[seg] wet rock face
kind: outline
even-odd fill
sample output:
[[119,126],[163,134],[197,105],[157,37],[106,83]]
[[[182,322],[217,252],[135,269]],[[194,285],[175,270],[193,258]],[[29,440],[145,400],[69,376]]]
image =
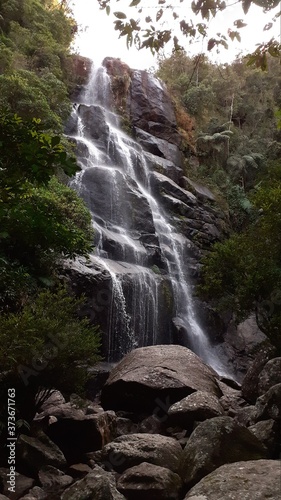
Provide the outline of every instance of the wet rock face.
[[155,136],[175,144],[179,145],[180,141],[180,137],[176,130],[177,125],[174,111],[171,100],[163,84],[156,78],[145,71],[137,71],[135,70],[132,75],[130,91],[130,99],[128,104],[130,112],[131,121],[133,125]]

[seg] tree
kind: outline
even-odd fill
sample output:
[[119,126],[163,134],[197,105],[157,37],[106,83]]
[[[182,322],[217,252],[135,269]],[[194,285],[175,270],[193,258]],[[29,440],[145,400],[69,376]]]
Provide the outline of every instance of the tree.
[[34,292],[38,283],[48,282],[61,256],[74,257],[78,255],[87,255],[92,246],[92,231],[90,214],[79,197],[73,190],[59,182],[55,175],[61,172],[67,175],[72,175],[79,169],[74,158],[68,154],[59,136],[52,136],[43,132],[40,120],[25,121],[17,116],[10,117],[2,116],[0,122],[0,237],[1,244],[0,261],[0,309],[9,307],[18,308],[25,300],[29,293]]
[[[228,28],[228,37],[219,33],[215,37],[209,37],[207,24],[211,18],[216,16],[218,12],[224,11],[230,5],[234,4],[228,0],[195,0],[191,2],[191,8],[194,14],[202,18],[202,22],[195,23],[191,20],[187,22],[185,18],[181,18],[175,6],[167,0],[158,0],[158,8],[154,22],[151,16],[147,16],[144,22],[140,21],[137,16],[129,18],[125,13],[120,11],[114,12],[115,20],[115,29],[119,32],[121,37],[126,36],[127,46],[134,44],[139,48],[150,48],[153,52],[157,52],[173,39],[174,49],[177,50],[180,48],[178,37],[174,36],[171,29],[157,29],[157,24],[163,17],[164,13],[169,15],[171,19],[177,20],[179,29],[182,34],[190,39],[194,40],[198,37],[202,37],[207,38],[208,42],[207,46],[209,51],[221,45],[228,48],[228,39],[232,40],[236,39],[240,41],[240,35],[239,30],[243,28],[246,24],[243,19],[237,19],[234,23],[233,28]],[[249,60],[251,64],[255,63],[259,67],[266,70],[267,62],[267,53],[275,57],[279,57],[281,52],[281,46],[279,42],[273,39],[268,43],[259,45],[254,53]],[[252,4],[254,4],[261,8],[264,12],[268,12],[278,6],[280,0],[239,0],[235,3],[240,3],[242,10],[242,15],[247,14]],[[139,15],[142,11],[142,0],[131,0],[128,6],[137,9]],[[101,8],[106,10],[108,15],[110,12],[111,0],[97,0]],[[263,28],[267,30],[271,28],[274,23],[269,23]],[[185,0],[179,0],[181,4]],[[275,21],[277,16],[275,16],[273,22]]]
[[199,289],[202,296],[216,302],[219,310],[231,310],[235,312],[238,321],[246,317],[250,312],[255,311],[258,323],[260,327],[281,352],[280,322],[281,318],[281,262],[280,258],[281,252],[281,171],[280,162],[269,168],[267,174],[256,189],[251,201],[258,212],[258,215],[245,231],[239,234],[233,234],[226,242],[215,244],[209,255],[205,257],[202,273],[202,283]]

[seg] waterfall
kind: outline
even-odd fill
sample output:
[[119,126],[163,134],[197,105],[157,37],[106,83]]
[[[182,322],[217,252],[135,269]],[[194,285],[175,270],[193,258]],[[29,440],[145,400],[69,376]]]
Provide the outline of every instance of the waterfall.
[[[188,255],[187,240],[177,232],[157,197],[154,196],[151,181],[151,170],[147,163],[143,149],[136,141],[122,131],[119,125],[119,117],[114,113],[110,79],[104,67],[95,68],[93,64],[92,72],[85,90],[74,107],[71,119],[75,126],[69,136],[76,142],[78,159],[81,169],[72,184],[86,202],[92,214],[92,220],[95,233],[95,249],[92,259],[97,261],[111,276],[112,288],[112,299],[107,315],[106,349],[109,360],[118,360],[127,352],[136,347],[160,343],[170,343],[172,339],[172,317],[187,335],[183,342],[219,373],[225,372],[216,355],[195,314],[187,267]],[[155,81],[160,93],[161,83],[153,77]]]

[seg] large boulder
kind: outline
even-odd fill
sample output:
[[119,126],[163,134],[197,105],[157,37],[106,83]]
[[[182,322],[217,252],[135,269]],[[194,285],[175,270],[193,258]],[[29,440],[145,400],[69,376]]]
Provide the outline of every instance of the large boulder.
[[115,413],[111,411],[107,411],[94,415],[81,415],[75,413],[65,418],[61,418],[49,426],[48,430],[48,434],[52,440],[56,443],[66,456],[72,463],[80,460],[84,453],[97,450],[99,449],[115,437],[116,423],[116,417]]
[[105,472],[100,467],[96,467],[92,472],[88,474],[82,479],[78,481],[65,490],[61,496],[61,500],[125,500],[125,497],[121,493],[117,491],[115,481],[112,475]]
[[[227,356],[229,366],[234,368],[237,374],[237,378],[241,384],[249,368],[250,363],[253,363],[253,359],[255,359],[259,350],[264,342],[266,341],[266,337],[258,327],[254,313],[245,320],[237,325],[232,320],[229,324],[227,330],[224,335],[224,346]],[[247,396],[243,394],[244,397]]]
[[41,432],[40,439],[22,434],[19,437],[17,441],[17,447],[16,451],[17,461],[19,469],[28,474],[37,476],[38,471],[43,467],[49,465],[64,470],[66,466],[66,460],[64,455],[57,445],[50,440],[48,436]]
[[264,367],[259,375],[258,380],[258,391],[259,395],[263,395],[272,387],[277,384],[281,383],[281,357],[280,357],[269,360]]
[[276,421],[281,422],[281,383],[279,383],[270,388],[266,393],[258,398],[255,406],[257,414],[257,420],[272,419]]
[[110,409],[147,412],[153,412],[162,417],[163,413],[167,415],[168,408],[174,403],[182,399],[193,392],[200,390],[219,396],[221,392],[216,382],[216,373],[206,365],[202,361],[197,355],[185,347],[176,345],[158,345],[136,349],[125,356],[122,360],[112,371],[102,390],[101,400],[103,407]]
[[252,460],[250,461],[242,461],[230,464],[223,465],[208,475],[192,488],[185,497],[185,500],[266,500],[264,499],[276,500],[280,500],[280,482],[281,462],[272,460]]
[[178,500],[180,491],[182,486],[182,482],[179,476],[166,468],[144,462],[139,465],[128,469],[122,474],[118,480],[117,485],[119,491],[124,494],[127,500],[147,500],[151,499],[156,500]]
[[249,429],[264,445],[268,451],[271,458],[277,458],[281,442],[280,430],[280,426],[278,426],[277,422],[272,419],[263,420],[256,423],[250,426]]
[[122,472],[127,469],[143,462],[148,462],[158,466],[165,467],[175,472],[179,470],[182,454],[182,449],[179,443],[173,438],[164,436],[157,434],[148,434],[143,433],[139,434],[133,434],[125,436],[121,436],[105,446],[102,451],[102,456],[106,466],[118,472]]
[[[16,472],[15,475],[15,492],[8,491],[11,486],[8,481],[11,481],[11,476],[7,476],[11,473],[10,469],[0,468],[0,480],[3,485],[3,489],[0,491],[5,495],[7,495],[11,500],[15,500],[19,499],[27,492],[32,488],[35,483],[34,479],[25,476]],[[1,500],[1,494],[0,497]]]
[[169,424],[182,427],[186,429],[192,429],[195,421],[203,421],[213,417],[222,416],[224,413],[223,409],[219,402],[219,399],[214,395],[201,391],[197,391],[171,406],[168,411],[168,420]]
[[183,458],[181,470],[183,479],[186,485],[191,486],[195,484],[208,474],[220,466],[226,463],[230,463],[242,460],[256,460],[267,457],[267,451],[260,441],[247,428],[240,426],[230,417],[215,417],[199,424],[192,434],[183,452]]
[[256,400],[259,395],[258,385],[259,383],[259,376],[263,368],[269,360],[273,358],[275,353],[275,348],[266,342],[264,345],[261,345],[244,378],[242,384],[242,395],[244,399],[251,403],[255,403]]

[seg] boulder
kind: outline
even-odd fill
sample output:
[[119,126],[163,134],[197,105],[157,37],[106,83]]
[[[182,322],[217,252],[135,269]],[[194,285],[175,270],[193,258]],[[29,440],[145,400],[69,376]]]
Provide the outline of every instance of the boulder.
[[280,500],[280,482],[281,462],[272,460],[251,460],[249,461],[242,461],[223,465],[208,475],[192,488],[185,497],[185,500],[259,500],[266,500],[264,499],[276,500]]
[[[251,363],[253,363],[253,359],[257,356],[257,353],[266,340],[266,336],[260,330],[256,322],[255,316],[253,313],[245,320],[237,325],[232,320],[229,324],[226,332],[224,335],[224,347],[227,355],[229,367],[234,367],[237,374],[237,377],[240,383],[242,383]],[[242,396],[246,399],[244,392]],[[254,402],[252,399],[248,402]]]
[[281,442],[280,427],[273,419],[266,420],[260,421],[255,424],[250,426],[249,429],[264,445],[268,451],[271,458],[277,458],[280,447]]
[[125,436],[121,436],[105,446],[102,451],[102,456],[106,466],[118,472],[122,472],[127,469],[143,462],[148,462],[155,465],[168,468],[174,472],[178,472],[182,455],[182,450],[180,445],[175,439],[157,434],[148,434],[142,433],[140,434],[133,434]]
[[220,397],[221,393],[216,382],[216,373],[206,365],[202,361],[198,356],[185,347],[177,345],[158,345],[145,347],[133,350],[122,359],[112,371],[102,390],[101,401],[104,408],[120,409],[131,411],[152,412],[164,419],[170,406],[193,392],[201,390]]
[[48,465],[39,470],[38,477],[41,486],[45,491],[49,492],[53,492],[64,489],[68,486],[73,482],[73,478],[69,475],[64,474],[61,470],[57,469],[54,467]]
[[179,475],[165,468],[145,462],[141,463],[141,464],[128,469],[120,476],[117,483],[117,487],[119,491],[124,494],[127,500],[147,500],[151,499],[156,500],[178,500],[180,491],[182,486],[182,482]]
[[195,421],[203,421],[210,418],[220,416],[224,414],[223,408],[221,406],[217,397],[209,393],[201,391],[197,391],[171,406],[168,411],[168,422],[170,425],[179,426],[188,429],[192,429]]
[[193,431],[187,444],[183,451],[183,458],[181,466],[182,476],[186,485],[191,486],[195,484],[215,469],[226,463],[230,463],[242,460],[256,460],[267,457],[267,451],[260,441],[246,428],[239,425],[230,417],[215,417],[199,424],[197,428]]
[[32,488],[35,483],[34,479],[18,473],[17,471],[15,474],[15,491],[14,493],[8,490],[10,486],[8,482],[10,479],[8,475],[6,475],[10,473],[10,469],[6,468],[0,468],[0,480],[3,485],[3,489],[1,491],[3,495],[7,495],[11,500],[15,500],[19,499],[27,492]]
[[75,478],[79,478],[79,479],[85,476],[89,473],[92,472],[92,468],[88,465],[84,463],[80,463],[78,464],[74,464],[69,467],[68,471],[74,479]]
[[74,414],[72,417],[62,418],[48,427],[48,435],[61,449],[69,461],[76,463],[81,459],[86,452],[94,451],[99,449],[115,437],[116,423],[116,417],[115,413],[111,411],[90,415],[84,415],[81,417]]
[[46,492],[41,488],[37,486],[36,486],[30,490],[25,496],[21,497],[21,500],[46,500],[49,498],[49,494]]
[[22,434],[19,437],[17,441],[17,448],[16,452],[18,467],[25,472],[36,476],[38,472],[42,467],[50,465],[59,469],[65,470],[66,464],[66,460],[64,455],[57,445],[46,435],[41,431],[40,439]]
[[259,376],[263,368],[270,359],[274,358],[275,348],[267,343],[261,344],[261,346],[246,374],[242,383],[242,395],[247,402],[254,403],[259,395],[258,388]]
[[281,383],[272,387],[263,395],[258,398],[255,405],[257,413],[257,420],[272,419],[279,422],[281,421]]
[[125,497],[121,493],[117,491],[115,481],[113,475],[107,473],[99,467],[96,467],[92,472],[88,474],[82,479],[78,481],[65,490],[61,496],[61,500],[125,500]]
[[258,394],[261,395],[265,394],[270,388],[277,384],[281,383],[281,356],[270,360],[266,363],[258,377]]

